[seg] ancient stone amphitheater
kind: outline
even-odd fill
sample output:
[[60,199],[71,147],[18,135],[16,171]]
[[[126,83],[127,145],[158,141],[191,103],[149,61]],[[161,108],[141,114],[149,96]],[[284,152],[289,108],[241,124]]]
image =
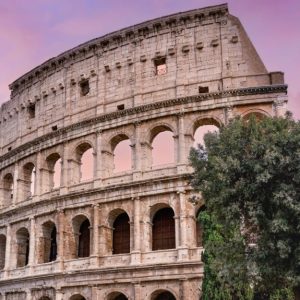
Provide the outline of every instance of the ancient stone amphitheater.
[[[1,106],[0,210],[0,299],[11,300],[74,300],[91,299],[117,300],[130,299],[161,300],[174,299],[195,300],[200,298],[203,267],[200,258],[202,249],[200,225],[196,225],[196,215],[203,203],[190,187],[188,178],[192,171],[187,155],[193,143],[195,131],[203,125],[225,126],[231,118],[239,115],[247,118],[250,114],[274,116],[283,115],[286,109],[287,89],[281,72],[268,73],[238,19],[228,13],[227,4],[175,14],[138,24],[87,42],[43,63],[11,84],[11,99]],[[166,165],[153,165],[153,142],[163,131],[172,133],[174,161]],[[130,170],[118,172],[114,167],[116,157],[115,150],[124,141],[128,142],[132,160]],[[92,164],[84,167],[83,159],[88,152],[92,157]],[[90,177],[82,176],[90,169]]]

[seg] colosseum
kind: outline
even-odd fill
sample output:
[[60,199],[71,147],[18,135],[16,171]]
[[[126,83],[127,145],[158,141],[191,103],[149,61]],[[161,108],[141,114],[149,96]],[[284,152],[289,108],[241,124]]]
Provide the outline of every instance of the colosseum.
[[[0,300],[126,300],[198,300],[201,295],[201,283],[203,275],[201,229],[196,220],[197,213],[203,204],[201,199],[189,185],[190,175],[193,171],[188,160],[189,150],[193,144],[196,130],[206,125],[225,126],[234,116],[282,116],[286,111],[287,91],[282,72],[268,72],[238,19],[228,13],[228,6],[224,4],[170,15],[135,25],[87,42],[50,59],[10,84],[11,98],[1,106],[0,209]],[[174,159],[167,164],[156,164],[153,145],[158,136],[166,133],[165,138],[170,138],[173,145],[168,155]],[[125,151],[132,165],[121,171],[116,168],[117,159],[122,162]],[[127,146],[117,153],[121,143]]]

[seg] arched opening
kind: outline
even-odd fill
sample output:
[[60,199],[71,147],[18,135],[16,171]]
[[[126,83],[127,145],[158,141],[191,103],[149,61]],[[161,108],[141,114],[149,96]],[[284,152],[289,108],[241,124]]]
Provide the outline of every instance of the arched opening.
[[78,253],[78,257],[88,257],[90,254],[90,224],[89,220],[86,219],[81,225],[79,230],[79,234]]
[[23,180],[24,188],[23,190],[24,194],[24,198],[25,200],[34,195],[35,193],[35,168],[34,164],[29,162],[30,163],[25,164],[23,168]]
[[212,133],[219,132],[219,127],[220,125],[213,119],[199,119],[194,125],[194,136],[193,134],[194,140],[193,147],[197,148],[199,144],[203,145],[204,147],[204,138],[207,133]]
[[76,217],[73,220],[73,225],[75,238],[76,250],[76,255],[74,256],[81,258],[90,256],[90,222],[85,216],[81,215]]
[[131,143],[129,138],[125,135],[122,134],[112,139],[111,144],[113,155],[113,166],[114,164],[113,172],[120,172],[127,171],[132,169],[132,158]]
[[45,263],[55,261],[57,257],[57,232],[55,224],[50,221],[45,223],[42,226],[42,236],[40,242],[40,249],[41,249],[40,253],[42,257],[39,260],[40,263]]
[[107,298],[109,300],[128,300],[128,299],[123,293],[119,292],[114,292],[110,294]]
[[196,243],[197,247],[203,247],[203,228],[199,219],[199,214],[204,211],[205,211],[205,207],[203,204],[203,206],[199,208],[196,214]]
[[92,146],[88,143],[81,143],[76,149],[76,161],[74,167],[75,172],[74,175],[74,179],[75,183],[80,182],[88,181],[93,179],[94,175],[94,159],[93,150]]
[[60,187],[61,183],[61,167],[62,161],[60,156],[58,153],[54,153],[50,155],[49,155],[46,160],[47,161],[48,173],[48,190],[50,191],[51,189]]
[[173,132],[168,127],[164,126],[160,126],[152,130],[151,136],[152,156],[152,166],[157,166],[167,164],[171,164],[175,162],[174,149],[174,141]]
[[168,291],[164,291],[158,294],[159,295],[154,295],[154,297],[152,297],[152,300],[176,300],[176,299],[173,294]]
[[174,212],[172,208],[168,207],[160,209],[156,212],[153,218],[152,233],[152,250],[154,251],[156,250],[171,249],[175,248],[175,227]]
[[17,231],[16,235],[17,247],[16,252],[17,250],[17,259],[16,266],[19,267],[23,267],[27,265],[29,261],[29,233],[27,229],[26,228],[22,228]]
[[130,252],[130,229],[129,218],[126,212],[119,214],[116,218],[113,224],[113,254],[131,253]]
[[13,195],[13,178],[12,174],[9,173],[5,175],[3,179],[3,204],[4,206],[8,206],[12,203]]
[[254,118],[259,121],[262,120],[262,119],[267,117],[267,115],[262,112],[256,111],[251,111],[243,115],[243,120],[247,121],[251,118]]
[[52,299],[46,296],[42,296],[44,297],[39,298],[39,300],[50,300]]
[[0,236],[0,270],[4,269],[5,265],[5,261],[6,245],[6,236],[2,234]]
[[86,300],[86,298],[79,294],[75,294],[77,295],[73,295],[71,298],[70,296],[70,300]]

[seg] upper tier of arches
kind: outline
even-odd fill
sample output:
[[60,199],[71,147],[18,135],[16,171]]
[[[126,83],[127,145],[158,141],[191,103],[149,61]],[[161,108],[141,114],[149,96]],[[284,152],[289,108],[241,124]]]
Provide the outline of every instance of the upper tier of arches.
[[[58,144],[20,160],[15,164],[1,170],[0,175],[0,204],[2,208],[7,208],[34,197],[39,197],[52,192],[65,193],[70,190],[82,189],[88,183],[94,183],[98,180],[98,185],[131,181],[156,176],[155,170],[165,169],[171,175],[180,170],[189,171],[188,155],[191,147],[203,142],[203,136],[208,131],[217,132],[223,122],[217,116],[209,115],[188,114],[165,118],[134,125],[130,124],[119,129],[89,134],[81,138],[62,144]],[[263,117],[263,113],[250,111],[253,115]],[[244,118],[248,119],[248,114],[244,114]],[[88,190],[94,186],[87,185]]]

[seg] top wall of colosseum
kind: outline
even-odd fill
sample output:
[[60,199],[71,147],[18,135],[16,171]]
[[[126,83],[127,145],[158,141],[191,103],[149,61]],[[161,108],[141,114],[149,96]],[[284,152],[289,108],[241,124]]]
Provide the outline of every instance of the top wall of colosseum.
[[268,73],[238,19],[228,13],[227,4],[180,13],[138,24],[90,41],[47,61],[26,74],[11,84],[11,100],[2,105],[0,114],[1,126],[0,130],[2,154],[38,137],[84,120],[96,117],[100,115],[159,101],[195,95],[202,93],[215,92],[246,87],[252,87],[283,83],[283,73]]

